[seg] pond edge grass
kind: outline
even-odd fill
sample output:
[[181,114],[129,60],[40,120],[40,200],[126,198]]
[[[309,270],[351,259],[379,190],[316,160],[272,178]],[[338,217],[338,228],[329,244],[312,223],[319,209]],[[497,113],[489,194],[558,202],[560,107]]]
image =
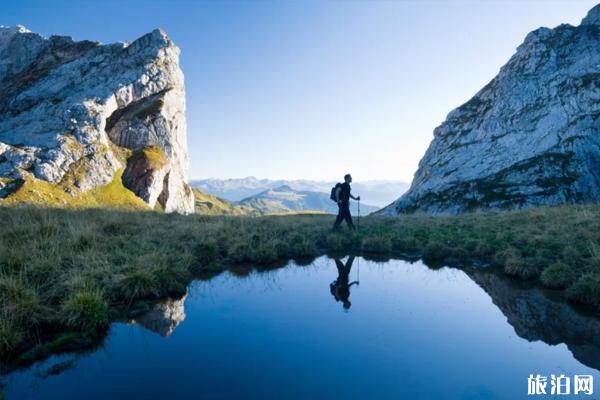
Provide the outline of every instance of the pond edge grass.
[[537,281],[544,286],[563,293],[567,300],[590,307],[597,315],[600,308],[600,221],[600,206],[561,206],[502,213],[472,214],[455,217],[414,215],[395,218],[371,217],[362,219],[359,232],[331,232],[332,216],[317,215],[254,217],[227,217],[185,216],[147,211],[136,212],[103,209],[73,210],[32,207],[0,207],[0,214],[6,226],[0,234],[0,285],[9,284],[26,288],[10,295],[0,294],[0,316],[8,317],[8,333],[16,333],[5,340],[0,328],[0,352],[5,363],[13,365],[25,365],[62,349],[84,348],[106,332],[109,322],[123,317],[134,305],[184,293],[188,284],[199,277],[210,277],[237,266],[249,265],[258,270],[276,268],[292,260],[311,260],[323,254],[358,254],[379,261],[392,259],[415,260],[422,258],[428,265],[461,267],[483,265],[499,268],[507,275]]

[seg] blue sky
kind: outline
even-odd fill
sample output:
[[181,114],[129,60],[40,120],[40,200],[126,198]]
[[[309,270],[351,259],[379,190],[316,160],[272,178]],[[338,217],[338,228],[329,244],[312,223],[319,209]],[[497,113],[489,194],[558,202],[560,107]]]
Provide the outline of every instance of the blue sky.
[[562,22],[577,25],[596,1],[222,1],[91,1],[5,1],[1,3],[0,25],[22,24],[43,35],[58,34],[104,42],[131,41],[157,27],[162,27],[182,50],[181,63],[186,79],[190,178],[259,176],[272,178],[336,180],[349,170],[357,180],[374,179],[399,179],[410,181],[432,137],[432,132],[452,109],[466,101],[493,77],[513,53],[528,32],[542,26],[554,27]]

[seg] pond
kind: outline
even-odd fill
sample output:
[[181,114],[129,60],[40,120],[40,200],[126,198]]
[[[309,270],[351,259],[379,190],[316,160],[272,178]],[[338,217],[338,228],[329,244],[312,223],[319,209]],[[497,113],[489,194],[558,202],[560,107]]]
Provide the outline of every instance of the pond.
[[4,377],[6,400],[37,399],[218,399],[222,398],[301,399],[419,399],[514,399],[527,397],[529,374],[577,376],[592,375],[598,383],[600,364],[600,320],[577,311],[550,293],[506,278],[488,269],[431,268],[422,263],[393,260],[382,263],[347,257],[338,260],[322,256],[307,266],[291,263],[282,268],[266,271],[225,272],[211,279],[192,283],[185,297],[156,304],[150,312],[133,320],[113,324],[102,346],[84,354],[60,354]]

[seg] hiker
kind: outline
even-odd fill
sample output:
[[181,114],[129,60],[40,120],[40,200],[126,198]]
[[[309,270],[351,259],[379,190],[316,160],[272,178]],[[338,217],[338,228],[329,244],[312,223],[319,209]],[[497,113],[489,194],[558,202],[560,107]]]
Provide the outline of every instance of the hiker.
[[350,229],[355,230],[350,211],[349,204],[350,198],[360,201],[360,196],[355,197],[351,194],[351,190],[350,183],[352,182],[352,178],[350,174],[346,174],[344,177],[344,183],[340,184],[338,183],[334,188],[334,198],[337,203],[339,208],[337,217],[334,224],[333,229],[338,229],[344,219]]
[[338,270],[338,278],[330,284],[330,291],[336,301],[341,301],[344,309],[347,310],[351,307],[351,302],[349,301],[350,287],[355,284],[359,284],[357,280],[349,284],[349,276],[355,256],[350,256],[346,262],[346,264],[342,263],[340,259],[336,258],[334,259]]

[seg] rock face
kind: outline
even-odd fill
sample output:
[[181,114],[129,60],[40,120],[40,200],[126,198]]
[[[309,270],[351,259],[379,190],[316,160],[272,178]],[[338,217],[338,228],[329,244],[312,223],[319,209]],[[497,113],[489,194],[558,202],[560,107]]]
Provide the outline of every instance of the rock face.
[[[47,39],[20,26],[0,28],[0,183],[0,197],[10,197],[10,190],[1,190],[19,181],[38,180],[54,183],[73,195],[110,183],[123,169],[123,184],[153,208],[159,201],[164,211],[193,212],[193,195],[187,184],[187,159],[184,80],[179,65],[179,50],[162,30],[155,30],[130,44],[122,43],[104,45],[89,41],[74,42],[70,37],[53,36]],[[154,158],[144,160],[148,154]]]
[[381,212],[390,215],[413,212],[457,214],[463,212],[483,210],[516,209],[536,205],[554,205],[564,203],[600,202],[600,4],[592,9],[579,26],[561,25],[553,29],[541,28],[530,33],[498,75],[469,101],[451,112],[446,119],[434,132],[434,138],[420,163],[409,191]]
[[[582,314],[576,310],[562,299],[553,299],[546,295],[542,289],[534,287],[522,288],[528,283],[516,282],[508,278],[483,269],[469,269],[464,272],[489,294],[493,302],[501,311],[519,336],[529,341],[542,341],[551,345],[565,343],[576,359],[586,365],[596,369],[600,369],[600,320],[594,316]],[[556,297],[556,293],[545,291],[552,294]]]

